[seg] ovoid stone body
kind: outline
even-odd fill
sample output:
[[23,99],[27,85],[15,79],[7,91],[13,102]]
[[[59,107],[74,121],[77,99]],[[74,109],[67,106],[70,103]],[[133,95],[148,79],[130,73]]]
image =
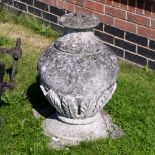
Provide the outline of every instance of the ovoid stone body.
[[43,122],[44,130],[46,134],[57,137],[58,141],[61,139],[66,141],[64,143],[75,144],[83,140],[95,139],[101,137],[107,137],[108,135],[107,129],[108,130],[112,129],[112,125],[109,117],[105,115],[108,120],[110,125],[106,125],[102,115],[101,116],[100,112],[105,105],[111,98],[116,88],[116,82],[119,70],[119,68],[116,56],[112,53],[110,48],[103,44],[100,39],[93,35],[92,28],[98,25],[99,21],[96,16],[90,15],[72,14],[68,14],[61,17],[60,22],[66,29],[64,36],[58,38],[56,42],[48,47],[43,53],[39,60],[38,65],[38,70],[40,78],[41,84],[41,88],[44,94],[50,103],[54,106],[57,111],[57,114],[53,115],[48,119]]

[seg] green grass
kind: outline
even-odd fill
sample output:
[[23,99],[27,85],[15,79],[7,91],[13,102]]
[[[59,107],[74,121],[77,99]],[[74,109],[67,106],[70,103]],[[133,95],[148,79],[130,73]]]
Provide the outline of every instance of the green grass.
[[[63,150],[59,151],[53,149],[49,150],[47,146],[50,140],[42,134],[41,123],[44,118],[35,119],[32,113],[32,108],[39,105],[42,106],[47,103],[39,88],[39,84],[37,81],[37,61],[42,50],[42,47],[31,47],[27,43],[22,44],[23,51],[23,55],[20,61],[17,76],[17,85],[15,91],[8,91],[2,96],[2,100],[0,103],[0,114],[2,117],[2,125],[0,129],[0,155],[53,155],[57,154],[66,155],[127,155],[155,155],[155,72],[148,70],[125,63],[120,63],[120,72],[117,84],[117,89],[111,101],[107,105],[105,109],[112,117],[114,122],[123,129],[125,134],[123,137],[114,139],[109,138],[105,139],[101,139],[93,142],[83,142],[78,146],[73,146],[67,147]],[[0,56],[0,61],[2,60],[7,62],[7,68],[10,68],[11,64],[10,57]],[[8,41],[3,41],[3,46],[10,44]],[[11,43],[16,41],[11,39]],[[7,39],[9,41],[9,35]]]
[[8,46],[15,44],[14,43],[14,41],[9,38],[5,36],[0,36],[0,47],[5,46],[3,45]]
[[63,33],[61,29],[51,25],[46,22],[45,22],[38,18],[37,20],[35,17],[28,15],[26,15],[22,13],[18,13],[18,17],[17,15],[13,13],[9,13],[8,11],[4,10],[1,12],[0,13],[0,23],[10,22],[10,21],[16,24],[19,24],[27,27],[32,29],[33,30],[35,31],[33,32],[39,33],[41,35],[45,35],[47,37],[57,38],[59,36],[63,34],[61,33]]

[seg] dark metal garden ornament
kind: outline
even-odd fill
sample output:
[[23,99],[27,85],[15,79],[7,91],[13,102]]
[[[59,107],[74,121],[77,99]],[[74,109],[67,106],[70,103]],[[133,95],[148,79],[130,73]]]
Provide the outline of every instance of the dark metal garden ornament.
[[13,64],[10,76],[10,81],[8,82],[4,82],[3,80],[5,72],[5,65],[4,63],[0,63],[0,96],[1,96],[3,92],[7,89],[11,89],[15,88],[15,76],[16,78],[17,67],[18,61],[21,56],[22,52],[22,50],[20,46],[21,46],[21,39],[19,38],[17,38],[16,45],[14,48],[0,48],[0,53],[3,54],[7,54],[11,55],[13,62]]

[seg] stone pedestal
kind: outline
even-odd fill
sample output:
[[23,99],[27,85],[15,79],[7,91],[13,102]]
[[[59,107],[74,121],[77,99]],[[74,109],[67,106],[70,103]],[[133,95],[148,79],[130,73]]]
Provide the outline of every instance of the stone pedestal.
[[48,101],[54,106],[57,111],[58,112],[44,121],[42,126],[46,135],[49,135],[54,138],[54,143],[59,145],[76,144],[84,140],[93,140],[99,138],[111,136],[108,133],[117,133],[118,129],[114,129],[109,116],[100,114],[101,110],[111,98],[116,88],[116,82],[119,70],[117,58],[108,46],[104,45],[100,39],[93,34],[93,28],[99,24],[99,21],[97,17],[93,15],[75,14],[70,13],[61,17],[60,22],[65,28],[65,36],[58,38],[56,42],[48,47],[43,53],[38,62],[38,68],[41,84],[40,86]]
[[110,116],[104,112],[100,113],[98,113],[98,114],[91,118],[87,118],[83,120],[72,120],[59,115],[58,113],[53,114],[50,118],[45,119],[42,124],[42,126],[44,130],[44,134],[52,138],[51,146],[58,148],[65,147],[63,146],[70,145],[76,145],[80,143],[82,141],[91,141],[99,138],[114,137],[112,138],[120,137],[122,134],[123,133],[121,129],[116,126],[116,125],[112,123],[112,120]]

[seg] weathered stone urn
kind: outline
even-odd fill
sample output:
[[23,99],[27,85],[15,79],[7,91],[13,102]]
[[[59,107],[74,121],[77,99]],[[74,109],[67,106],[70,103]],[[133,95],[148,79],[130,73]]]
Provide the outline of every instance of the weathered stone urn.
[[101,112],[103,108],[111,98],[116,88],[116,80],[119,72],[119,68],[116,56],[112,53],[110,48],[103,44],[101,40],[93,34],[93,28],[99,24],[99,21],[97,17],[93,15],[75,14],[70,13],[65,15],[60,18],[60,22],[65,28],[65,35],[57,39],[55,43],[49,46],[43,53],[38,62],[38,68],[41,84],[40,86],[44,94],[48,100],[55,108],[58,111],[49,118],[45,119],[42,125],[45,133],[53,138],[53,143],[70,144],[77,144],[81,141],[86,140],[92,140],[98,138],[109,136],[109,131],[113,132],[116,131],[108,115]]

